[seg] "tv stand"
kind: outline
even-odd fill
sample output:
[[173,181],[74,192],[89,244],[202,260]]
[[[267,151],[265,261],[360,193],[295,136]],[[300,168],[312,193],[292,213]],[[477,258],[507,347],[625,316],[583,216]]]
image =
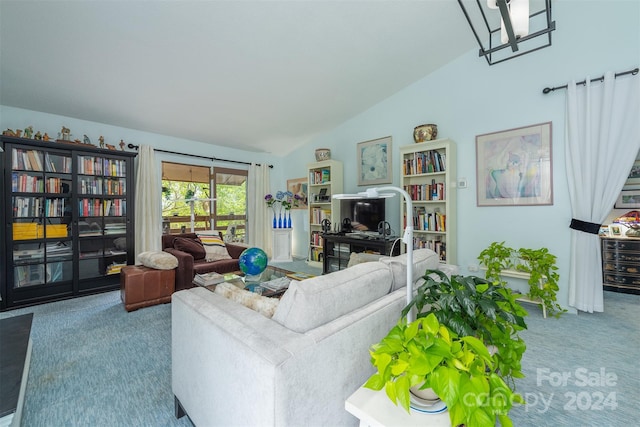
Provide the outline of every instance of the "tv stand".
[[350,256],[352,252],[360,253],[362,252],[375,253],[389,256],[393,247],[393,255],[399,255],[401,242],[399,241],[393,246],[398,238],[390,236],[375,236],[358,233],[327,233],[322,235],[324,243],[323,250],[324,255],[323,266],[323,274],[345,269],[348,264]]

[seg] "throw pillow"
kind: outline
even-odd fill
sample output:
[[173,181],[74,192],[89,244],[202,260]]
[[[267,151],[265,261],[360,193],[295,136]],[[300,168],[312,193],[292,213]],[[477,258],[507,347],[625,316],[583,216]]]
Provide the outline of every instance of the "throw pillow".
[[288,289],[282,297],[274,315],[273,320],[298,333],[304,333],[334,320],[364,306],[389,293],[392,281],[391,271],[387,266],[378,262],[368,262],[335,272],[301,281],[291,281]]
[[200,239],[204,247],[206,253],[205,258],[207,262],[215,261],[227,259],[231,259],[224,242],[221,238],[218,233],[212,232],[202,232],[197,234],[198,238]]
[[[413,251],[413,278],[414,282],[422,277],[427,269],[437,269],[439,266],[439,256],[433,251],[429,249],[417,249]],[[392,272],[393,276],[393,281],[392,292],[406,286],[407,262],[407,253],[393,257],[381,257],[380,262],[388,265]]]
[[147,267],[162,270],[170,270],[176,268],[178,265],[178,259],[173,255],[167,252],[153,251],[146,251],[148,252],[143,252],[138,255],[138,259],[141,264]]
[[383,255],[379,254],[365,253],[358,253],[352,252],[348,263],[347,268],[362,263],[367,262],[378,261]]
[[255,293],[240,288],[230,283],[224,282],[217,285],[214,292],[219,294],[231,300],[239,303],[269,318],[272,317],[279,303],[279,299],[275,298],[264,297]]
[[176,237],[173,244],[174,248],[181,251],[191,254],[195,260],[200,260],[205,258],[206,254],[205,249],[203,245],[199,240],[195,239],[180,237]]

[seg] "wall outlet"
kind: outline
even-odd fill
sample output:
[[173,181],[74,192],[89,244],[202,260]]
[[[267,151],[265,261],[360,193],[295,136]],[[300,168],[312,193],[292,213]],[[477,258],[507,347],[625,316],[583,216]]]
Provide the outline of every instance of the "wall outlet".
[[479,271],[479,267],[478,264],[469,264],[467,268],[469,272],[477,272]]
[[465,178],[459,178],[457,182],[457,188],[467,188],[467,179]]

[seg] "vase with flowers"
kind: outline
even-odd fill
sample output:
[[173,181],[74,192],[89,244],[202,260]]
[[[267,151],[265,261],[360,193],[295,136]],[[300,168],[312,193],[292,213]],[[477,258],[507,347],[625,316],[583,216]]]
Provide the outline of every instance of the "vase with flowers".
[[[294,207],[298,207],[300,196],[296,194],[295,195],[290,191],[277,191],[275,197],[271,194],[267,194],[265,197],[265,201],[269,207],[273,210],[273,228],[291,228],[292,225],[290,211]],[[284,215],[282,214],[284,209]]]

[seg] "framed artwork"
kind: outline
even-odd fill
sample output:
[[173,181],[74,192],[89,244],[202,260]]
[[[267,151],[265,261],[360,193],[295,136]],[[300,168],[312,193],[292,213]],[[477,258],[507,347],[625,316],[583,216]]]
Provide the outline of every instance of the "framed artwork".
[[392,183],[392,136],[382,138],[358,143],[357,146],[357,160],[358,186],[366,186]]
[[640,160],[636,160],[633,165],[625,184],[625,186],[629,185],[631,186],[635,186],[640,185]]
[[621,235],[621,231],[619,226],[617,225],[612,225],[611,228],[611,235],[613,236],[617,236]]
[[640,209],[640,190],[622,190],[613,208],[622,209]]
[[553,205],[551,122],[547,122],[493,133],[476,136],[477,198],[477,206],[515,206],[538,205]]
[[297,178],[288,180],[287,181],[287,190],[292,192],[294,194],[300,196],[300,200],[297,207],[293,207],[292,209],[307,209],[308,203],[308,178]]

